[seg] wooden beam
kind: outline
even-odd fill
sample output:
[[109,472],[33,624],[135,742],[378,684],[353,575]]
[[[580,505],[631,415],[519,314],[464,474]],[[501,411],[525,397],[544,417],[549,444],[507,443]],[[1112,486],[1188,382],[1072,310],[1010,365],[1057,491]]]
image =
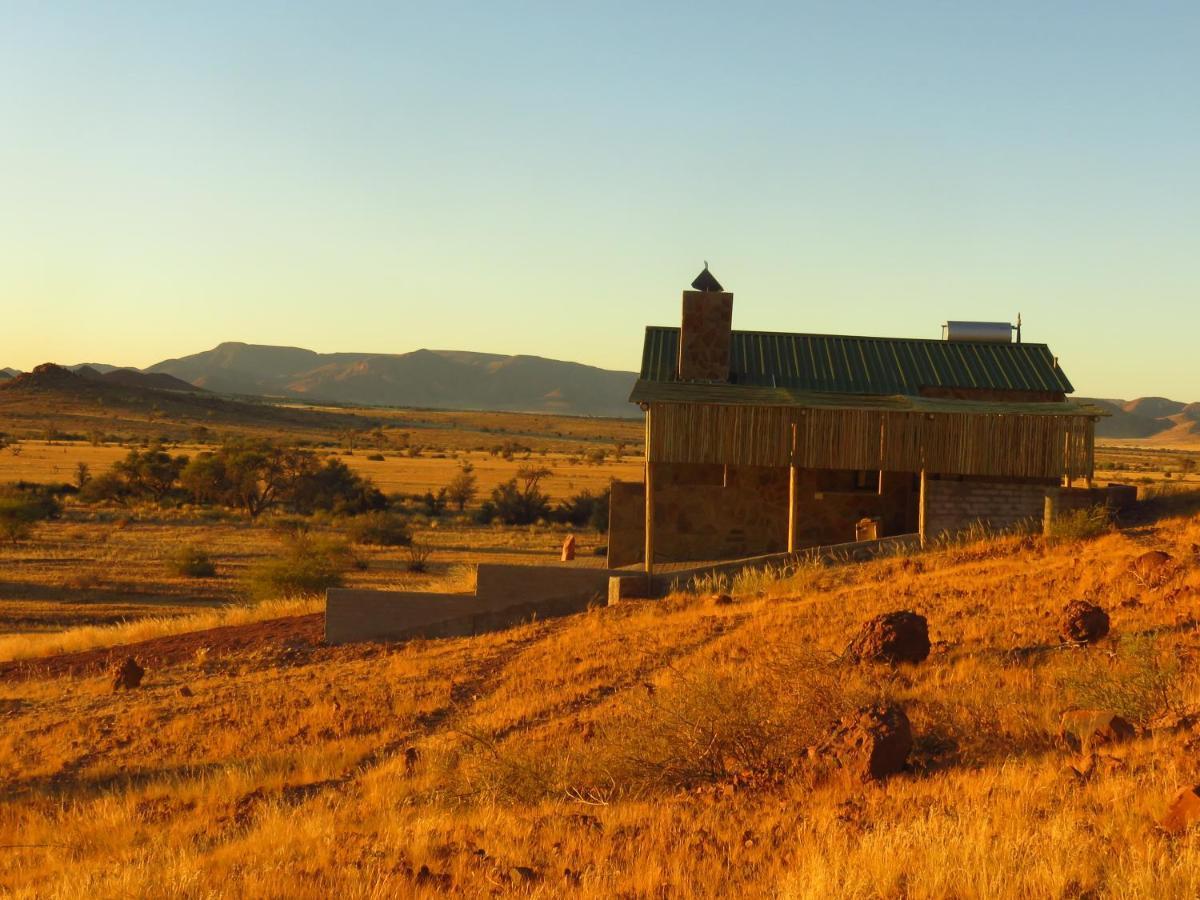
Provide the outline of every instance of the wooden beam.
[[647,409],[646,416],[646,440],[647,454],[645,466],[644,484],[645,488],[645,533],[644,566],[648,576],[653,574],[654,546],[654,506],[652,468],[649,455],[651,428],[651,412]]
[[796,519],[798,470],[794,463],[789,466],[789,500],[787,546],[787,553],[795,553],[797,548],[796,533]]

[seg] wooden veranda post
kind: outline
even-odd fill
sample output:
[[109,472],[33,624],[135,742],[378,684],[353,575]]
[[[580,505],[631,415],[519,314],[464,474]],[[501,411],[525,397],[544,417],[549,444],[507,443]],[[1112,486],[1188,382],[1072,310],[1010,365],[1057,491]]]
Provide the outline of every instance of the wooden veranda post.
[[797,467],[795,462],[796,446],[796,426],[793,422],[791,428],[792,434],[791,451],[789,462],[789,485],[788,500],[789,504],[788,515],[787,553],[796,553],[796,516],[798,477]]
[[654,513],[651,450],[651,413],[648,407],[646,413],[646,433],[645,437],[646,457],[644,478],[645,496],[645,538],[644,559],[645,571],[649,577],[653,572],[654,546],[653,536],[654,530]]

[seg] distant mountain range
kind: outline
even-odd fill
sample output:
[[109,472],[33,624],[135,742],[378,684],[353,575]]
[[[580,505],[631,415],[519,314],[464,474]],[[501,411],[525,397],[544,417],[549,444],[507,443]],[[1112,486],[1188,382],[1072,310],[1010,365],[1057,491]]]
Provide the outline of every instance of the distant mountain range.
[[[636,415],[636,409],[626,402],[637,374],[536,357],[425,349],[403,354],[322,353],[300,348],[228,342],[203,352],[158,363],[143,370],[90,362],[67,367],[90,381],[130,387],[302,400],[315,403],[534,412],[627,417]],[[1144,397],[1133,400],[1090,399],[1109,414],[1097,424],[1097,438],[1141,440],[1149,444],[1200,444],[1200,403],[1185,403],[1161,397]],[[10,383],[17,370],[0,368],[0,383]]]
[[1102,399],[1092,399],[1088,401],[1110,413],[1098,423],[1096,433],[1098,438],[1138,439],[1150,445],[1172,445],[1200,443],[1200,403],[1185,403],[1160,397],[1144,397],[1130,401]]
[[[533,356],[510,356],[462,351],[420,350],[403,354],[334,353],[324,354],[305,349],[229,342],[204,352],[162,362],[141,370],[91,363],[65,367],[91,378],[101,378],[169,390],[205,390],[215,393],[303,400],[316,403],[559,413],[573,415],[632,417],[638,412],[627,400],[637,374]],[[165,379],[151,384],[150,378]]]

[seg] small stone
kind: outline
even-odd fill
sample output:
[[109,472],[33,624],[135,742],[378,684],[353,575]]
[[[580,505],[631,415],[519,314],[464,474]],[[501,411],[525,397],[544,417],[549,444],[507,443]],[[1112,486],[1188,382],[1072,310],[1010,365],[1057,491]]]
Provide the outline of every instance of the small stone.
[[561,561],[565,562],[574,560],[576,552],[576,539],[574,535],[568,535],[564,541],[562,546]]
[[1151,550],[1143,553],[1134,559],[1130,565],[1130,569],[1135,576],[1145,584],[1152,585],[1162,580],[1174,558],[1163,550]]
[[1200,786],[1183,788],[1174,796],[1169,805],[1166,813],[1159,823],[1160,827],[1169,834],[1176,835],[1184,833],[1192,826],[1200,821]]
[[895,611],[878,616],[864,624],[848,649],[848,653],[854,660],[894,663],[919,663],[927,658],[931,649],[926,618],[912,611]]
[[144,668],[131,656],[118,666],[113,669],[112,685],[114,691],[135,689],[141,685],[145,672]]
[[1085,644],[1095,642],[1108,634],[1110,623],[1109,616],[1101,607],[1084,600],[1074,600],[1064,608],[1060,632],[1063,640],[1069,643]]
[[534,869],[528,866],[519,865],[511,867],[509,875],[512,881],[517,882],[525,882],[530,883],[540,880],[540,877]]

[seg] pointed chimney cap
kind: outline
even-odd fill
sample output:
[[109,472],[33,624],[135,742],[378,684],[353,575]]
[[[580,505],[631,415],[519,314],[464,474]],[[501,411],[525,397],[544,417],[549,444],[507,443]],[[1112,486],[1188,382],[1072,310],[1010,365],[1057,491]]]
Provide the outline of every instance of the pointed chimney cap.
[[709,270],[707,261],[705,261],[704,268],[702,272],[694,279],[691,286],[698,291],[705,292],[723,292],[723,288],[716,278],[712,274]]

